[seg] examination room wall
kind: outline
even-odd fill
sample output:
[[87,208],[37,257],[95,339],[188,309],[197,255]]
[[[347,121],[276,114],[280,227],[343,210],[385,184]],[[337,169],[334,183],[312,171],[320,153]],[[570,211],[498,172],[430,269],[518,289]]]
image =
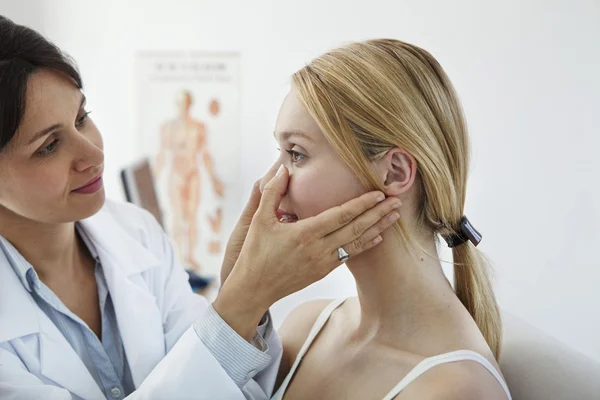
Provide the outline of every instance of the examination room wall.
[[[0,13],[39,30],[71,54],[81,67],[92,114],[106,141],[106,191],[111,198],[123,199],[118,170],[136,159],[135,121],[134,52],[165,49],[239,51],[242,58],[241,138],[239,185],[245,195],[278,154],[272,133],[279,105],[289,87],[289,75],[325,50],[350,41],[389,36],[413,43],[430,51],[446,69],[463,102],[472,138],[472,165],[466,213],[485,238],[480,248],[488,255],[495,269],[497,295],[501,306],[562,341],[600,361],[600,261],[598,256],[600,216],[600,130],[598,122],[600,107],[600,2],[593,0],[553,1],[476,1],[334,0],[274,1],[152,1],[0,0]],[[278,325],[294,306],[313,297],[337,297],[355,294],[352,277],[346,269],[339,269],[323,281],[278,303],[272,311]]]

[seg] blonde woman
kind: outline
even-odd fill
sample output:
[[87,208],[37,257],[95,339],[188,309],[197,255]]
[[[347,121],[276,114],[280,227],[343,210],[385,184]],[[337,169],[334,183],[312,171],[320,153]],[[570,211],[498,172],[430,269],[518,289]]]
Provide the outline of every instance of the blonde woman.
[[[500,354],[501,320],[485,264],[475,247],[481,238],[464,215],[468,165],[468,135],[458,99],[448,78],[436,60],[427,52],[415,46],[395,40],[372,40],[347,46],[322,55],[293,76],[293,86],[280,111],[275,132],[282,151],[267,180],[282,163],[289,171],[290,183],[281,203],[279,213],[283,220],[292,221],[309,217],[373,189],[381,190],[389,197],[397,197],[404,204],[392,218],[396,221],[395,231],[383,232],[381,244],[355,257],[353,248],[340,249],[340,258],[348,256],[347,265],[356,280],[358,298],[314,301],[302,305],[290,314],[280,331],[285,348],[274,399],[471,399],[506,400],[510,395],[496,361]],[[455,290],[443,274],[436,246],[439,236],[452,247],[455,266]]]

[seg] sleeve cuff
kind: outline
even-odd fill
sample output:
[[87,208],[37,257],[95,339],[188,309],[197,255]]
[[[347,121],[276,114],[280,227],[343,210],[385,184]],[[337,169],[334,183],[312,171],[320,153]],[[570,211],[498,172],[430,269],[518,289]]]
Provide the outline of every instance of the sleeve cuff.
[[270,315],[270,311],[267,311],[261,320],[253,339],[252,344],[258,349],[264,352],[269,352],[269,347],[267,342],[272,333],[273,329],[272,319]]
[[220,316],[211,305],[206,312],[194,325],[194,329],[200,339],[226,372],[241,390],[257,373],[259,373],[271,363],[271,357],[268,353],[268,347],[265,337],[272,333],[272,325],[269,313],[265,314],[251,344],[236,333]]

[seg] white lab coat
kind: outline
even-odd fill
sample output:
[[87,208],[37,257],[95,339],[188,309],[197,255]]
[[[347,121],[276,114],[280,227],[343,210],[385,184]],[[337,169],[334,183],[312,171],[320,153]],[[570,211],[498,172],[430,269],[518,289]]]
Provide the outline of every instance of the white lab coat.
[[[206,299],[193,293],[188,285],[186,272],[176,260],[170,243],[156,220],[147,212],[133,205],[107,201],[102,210],[82,223],[98,252],[113,301],[126,355],[137,390],[127,398],[132,400],[199,399],[266,399],[270,397],[277,373],[281,352],[281,342],[274,331],[267,343],[274,362],[251,380],[241,392],[235,384],[200,340],[191,326],[206,311],[208,304]],[[84,399],[105,399],[104,395],[76,353],[57,328],[37,305],[17,277],[4,254],[0,251],[0,398],[19,400],[41,399],[50,400],[70,400],[72,393]]]

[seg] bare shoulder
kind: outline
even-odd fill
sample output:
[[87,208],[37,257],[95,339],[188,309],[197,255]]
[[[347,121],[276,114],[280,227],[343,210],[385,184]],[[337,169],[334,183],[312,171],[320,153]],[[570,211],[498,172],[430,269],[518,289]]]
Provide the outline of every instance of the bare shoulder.
[[289,356],[295,357],[298,353],[306,340],[315,322],[327,305],[331,303],[334,299],[319,299],[306,302],[295,308],[287,317],[278,331],[281,337],[284,347],[284,352]]
[[306,302],[295,308],[287,317],[281,326],[278,331],[283,345],[283,352],[275,387],[279,387],[289,372],[296,358],[307,338],[314,324],[326,306],[332,302],[332,299],[322,299]]
[[491,400],[508,400],[502,387],[495,377],[484,367],[479,363],[471,361],[461,361],[437,366],[425,373],[409,385],[394,399],[399,400],[413,398],[418,398],[424,400],[478,400],[482,399]]

